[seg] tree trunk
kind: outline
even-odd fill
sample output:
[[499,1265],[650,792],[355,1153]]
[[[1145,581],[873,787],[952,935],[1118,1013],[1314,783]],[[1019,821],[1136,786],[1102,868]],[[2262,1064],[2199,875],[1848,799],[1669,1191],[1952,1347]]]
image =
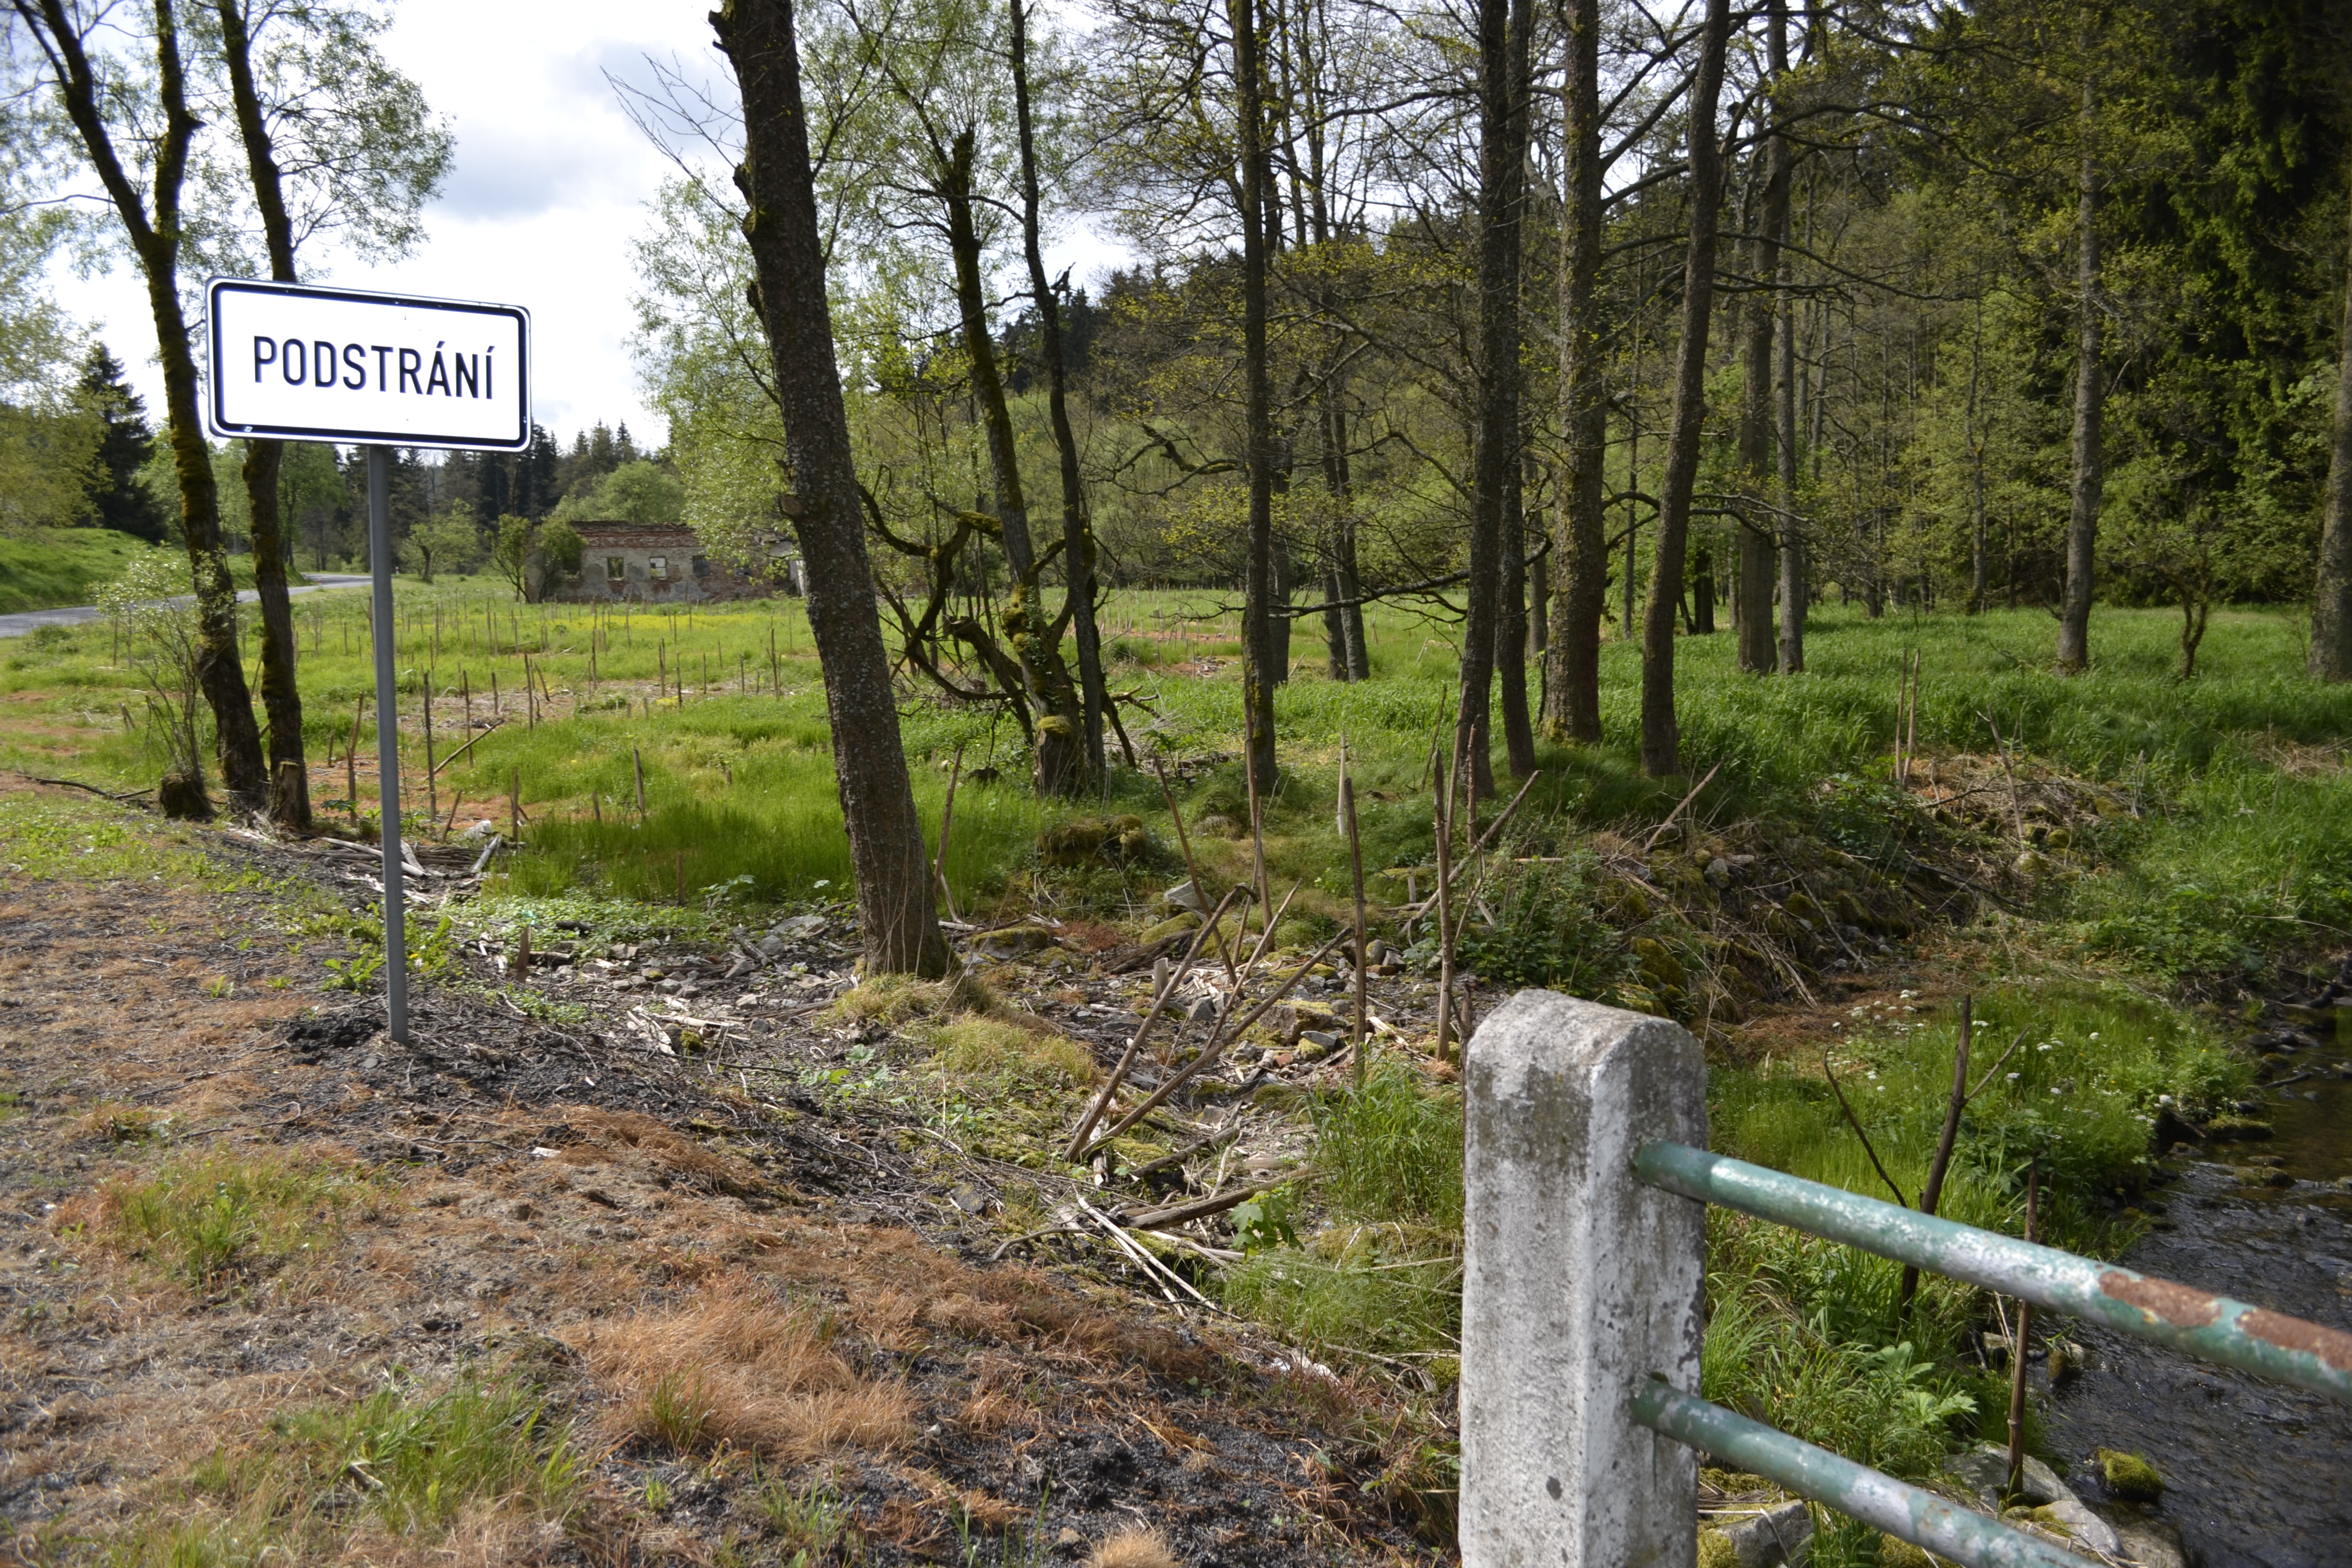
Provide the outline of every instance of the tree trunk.
[[1674,685],[1675,603],[1683,582],[1691,505],[1703,437],[1707,343],[1711,317],[1723,166],[1715,128],[1729,26],[1729,0],[1709,0],[1699,61],[1689,100],[1690,197],[1683,305],[1674,412],[1665,460],[1652,584],[1643,627],[1641,763],[1644,774],[1664,778],[1678,772],[1678,737]]
[[737,175],[750,206],[742,226],[755,267],[757,301],[767,331],[792,478],[802,505],[794,523],[807,578],[805,605],[825,685],[833,747],[869,971],[945,974],[952,957],[935,922],[930,870],[901,742],[889,661],[880,626],[835,352],[790,0],[734,0],[711,21],[740,86],[747,152]]
[[1010,578],[1002,626],[1021,670],[1024,703],[1036,715],[1032,733],[1034,784],[1040,795],[1058,797],[1082,793],[1090,787],[1084,707],[1058,648],[1059,630],[1045,614],[1041,573],[1030,531],[1017,446],[998,365],[982,274],[982,248],[974,220],[971,179],[977,133],[968,127],[956,136],[939,174],[948,216],[957,297],[972,389],[987,439],[994,484],[995,504]]
[[1526,558],[1528,544],[1524,503],[1524,464],[1516,457],[1507,474],[1503,517],[1502,584],[1494,655],[1507,763],[1513,777],[1524,779],[1537,770],[1536,752],[1527,692],[1528,631]]
[[1105,711],[1108,701],[1095,603],[1097,588],[1097,547],[1081,478],[1078,448],[1066,410],[1066,374],[1058,299],[1046,276],[1041,251],[1039,188],[1028,82],[1024,0],[1013,0],[1011,10],[1011,59],[1022,165],[1024,248],[1040,326],[1040,348],[1047,384],[1049,421],[1056,448],[1063,502],[1064,569],[1066,586],[1064,617],[1074,629],[1077,656],[1087,768],[1093,778],[1106,775]]
[[1470,769],[1469,792],[1473,801],[1496,794],[1489,739],[1490,694],[1495,674],[1507,499],[1520,457],[1520,223],[1523,203],[1531,0],[1478,0],[1480,131],[1478,286],[1479,293],[1478,395],[1457,734],[1457,750]]
[[2331,464],[2325,495],[2323,526],[2315,594],[2313,636],[2307,665],[2312,678],[2331,682],[2352,679],[2352,273],[2348,271],[2339,356],[2339,375],[2334,411]]
[[[1773,348],[1779,298],[1777,290],[1750,293],[1742,315],[1742,395],[1737,449],[1743,489],[1754,505],[1738,531],[1736,622],[1738,668],[1748,673],[1771,673],[1778,666],[1778,650],[1773,623],[1774,583],[1778,531],[1784,525],[1773,510]],[[1759,283],[1779,278],[1781,234],[1788,221],[1789,184],[1785,138],[1774,128],[1762,136],[1763,184],[1751,272]],[[1768,99],[1760,115],[1778,119]]]
[[1326,547],[1328,562],[1327,602],[1342,606],[1326,611],[1326,631],[1332,679],[1353,682],[1368,679],[1370,674],[1365,632],[1360,584],[1342,389],[1335,373],[1328,378],[1319,400],[1322,418],[1322,467],[1332,511]]
[[[1782,193],[1780,212],[1778,267],[1775,275],[1776,360],[1775,412],[1780,556],[1779,669],[1783,676],[1802,670],[1804,622],[1808,602],[1805,530],[1797,510],[1799,380],[1795,352],[1796,314],[1790,289],[1790,261],[1786,246],[1791,232],[1790,211],[1794,170],[1785,134],[1776,130],[1773,139],[1780,173]],[[1784,80],[1788,66],[1786,0],[1773,0],[1768,31],[1769,62],[1777,84]],[[1783,105],[1775,98],[1776,115],[1784,112]]]
[[1229,0],[1238,102],[1235,107],[1242,179],[1240,200],[1244,246],[1243,289],[1248,517],[1243,637],[1245,742],[1261,791],[1272,791],[1277,778],[1274,700],[1276,682],[1272,621],[1274,574],[1271,509],[1274,450],[1267,341],[1267,278],[1265,110],[1255,0]]
[[114,207],[144,276],[164,380],[167,430],[182,499],[183,531],[191,563],[198,625],[195,674],[215,722],[217,756],[231,809],[238,813],[261,813],[268,805],[268,783],[237,638],[235,592],[221,543],[217,489],[200,418],[198,377],[177,281],[182,237],[180,202],[197,121],[188,106],[177,23],[169,0],[157,0],[154,8],[155,89],[162,112],[151,164],[135,182],[121,161],[100,104],[102,89],[74,11],[60,0],[16,0],[16,15],[39,41],[66,114]]
[[[284,458],[281,441],[250,440],[243,472],[251,519],[257,598],[262,622],[260,690],[268,721],[269,816],[279,826],[306,831],[311,825],[294,626],[288,586],[278,480]],[[299,282],[291,223],[284,203],[281,176],[254,80],[251,32],[239,0],[217,0],[223,52],[230,78],[235,112],[276,281]]]
[[2077,365],[2072,446],[2072,489],[2057,656],[2059,669],[2072,674],[2088,667],[2087,632],[2094,595],[2094,563],[2104,481],[2102,326],[2097,302],[2101,257],[2096,222],[2099,185],[2090,142],[2094,93],[2087,80],[2083,91],[2083,144],[2078,187],[2078,242]]
[[1606,353],[1596,296],[1601,246],[1601,184],[1598,69],[1599,0],[1564,0],[1563,27],[1569,40],[1564,136],[1563,253],[1559,306],[1559,397],[1565,454],[1557,540],[1562,568],[1549,650],[1543,718],[1546,732],[1555,740],[1597,742],[1601,738],[1598,656],[1610,573],[1603,520],[1606,400],[1602,374]]

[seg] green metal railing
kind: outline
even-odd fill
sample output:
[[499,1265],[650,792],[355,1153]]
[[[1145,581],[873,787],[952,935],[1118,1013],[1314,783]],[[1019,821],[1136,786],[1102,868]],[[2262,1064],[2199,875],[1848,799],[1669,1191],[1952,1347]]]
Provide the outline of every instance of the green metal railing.
[[[1934,1216],[1672,1142],[1649,1142],[1635,1153],[1635,1175],[1648,1186],[1784,1225],[2136,1336],[2352,1404],[2352,1335],[2222,1297]],[[2083,1568],[2080,1556],[1654,1380],[1635,1397],[1634,1421],[1969,1568]]]

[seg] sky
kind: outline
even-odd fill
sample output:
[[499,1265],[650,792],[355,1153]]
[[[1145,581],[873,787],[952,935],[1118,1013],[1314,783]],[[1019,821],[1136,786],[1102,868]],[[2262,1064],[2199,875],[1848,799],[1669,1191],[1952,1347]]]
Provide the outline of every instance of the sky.
[[[626,423],[640,447],[659,447],[667,434],[640,386],[626,342],[633,325],[631,243],[646,226],[646,205],[675,166],[629,121],[605,73],[649,83],[646,56],[678,61],[730,88],[707,21],[714,0],[399,0],[393,26],[379,42],[389,61],[415,80],[456,134],[454,167],[441,195],[425,213],[425,240],[404,260],[370,266],[336,254],[305,280],[523,306],[532,313],[535,417],[564,442],[593,422]],[[134,272],[119,262],[110,273],[83,280],[61,265],[53,277],[58,301],[105,339],[156,416],[163,406],[152,320]],[[1066,247],[1055,268],[1085,258]]]

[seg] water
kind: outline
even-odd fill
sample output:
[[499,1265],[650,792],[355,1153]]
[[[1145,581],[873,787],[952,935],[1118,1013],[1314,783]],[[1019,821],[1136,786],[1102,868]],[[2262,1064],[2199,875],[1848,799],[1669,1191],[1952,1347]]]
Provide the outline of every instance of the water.
[[[2352,1407],[2080,1323],[2073,1331],[2090,1352],[2091,1368],[2059,1392],[2047,1406],[2053,1451],[2076,1463],[2068,1481],[2091,1500],[2102,1496],[2086,1458],[2096,1446],[2139,1452],[2154,1462],[2168,1484],[2158,1515],[2172,1521],[2203,1568],[2344,1568],[2352,1563]],[[2352,1331],[2352,1083],[2328,1077],[2263,1090],[2262,1116],[2278,1131],[2272,1142],[2218,1146],[2208,1159],[2170,1163],[2179,1176],[2150,1198],[2165,1209],[2161,1224],[2123,1257],[2129,1268]],[[2296,1182],[2283,1189],[2245,1184],[2240,1174],[2267,1172],[2266,1156]]]

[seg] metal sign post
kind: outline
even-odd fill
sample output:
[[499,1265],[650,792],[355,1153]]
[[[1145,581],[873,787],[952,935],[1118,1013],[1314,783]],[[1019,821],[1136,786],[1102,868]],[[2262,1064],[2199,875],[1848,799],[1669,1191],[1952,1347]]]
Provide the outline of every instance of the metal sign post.
[[365,447],[378,720],[384,958],[390,1038],[408,1042],[393,549],[387,485],[392,447],[520,451],[530,445],[530,318],[518,307],[217,278],[207,283],[208,395],[205,405],[209,434],[221,438],[276,438],[358,444]]
[[392,583],[392,550],[388,494],[389,447],[372,444],[366,447],[370,555],[373,620],[373,647],[378,710],[379,789],[383,898],[383,942],[390,1039],[403,1046],[408,1042],[404,940],[404,899],[397,723],[396,640]]

